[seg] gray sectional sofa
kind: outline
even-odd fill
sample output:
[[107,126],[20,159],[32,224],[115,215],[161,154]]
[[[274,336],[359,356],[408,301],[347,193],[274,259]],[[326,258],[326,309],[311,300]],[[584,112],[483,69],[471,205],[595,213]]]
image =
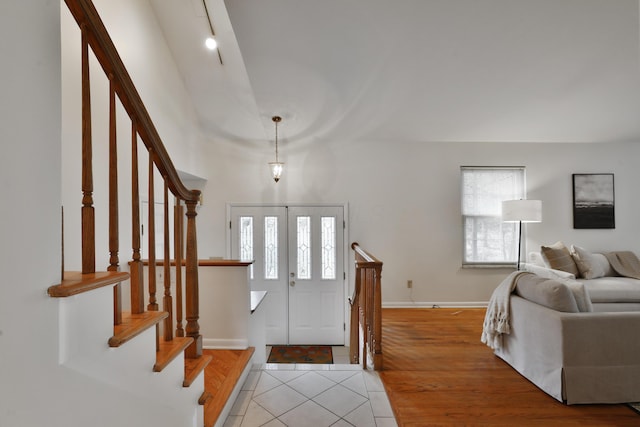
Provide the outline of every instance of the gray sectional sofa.
[[[524,268],[527,272],[515,276],[509,301],[510,332],[501,335],[501,345],[494,348],[494,352],[530,381],[554,398],[567,404],[640,402],[640,280],[621,276],[610,268],[596,271],[595,278],[578,270],[576,274],[550,267],[546,259],[544,264],[534,254]],[[606,267],[603,257],[595,256],[589,262],[597,262]],[[583,255],[594,256],[583,250]]]

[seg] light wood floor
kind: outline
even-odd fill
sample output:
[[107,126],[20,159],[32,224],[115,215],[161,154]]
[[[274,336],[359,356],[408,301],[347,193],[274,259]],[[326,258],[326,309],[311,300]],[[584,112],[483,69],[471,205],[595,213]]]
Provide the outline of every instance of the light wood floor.
[[624,405],[564,405],[540,390],[503,361],[495,356],[490,349],[480,342],[480,338],[485,310],[481,309],[383,309],[383,338],[384,370],[380,372],[399,426],[576,426],[640,426],[640,415]]
[[205,427],[213,427],[223,409],[242,373],[245,368],[250,361],[255,349],[252,347],[246,350],[203,350],[203,355],[210,355],[214,358],[205,369],[204,381],[205,383],[205,390],[210,396],[207,400],[204,407],[204,417]]

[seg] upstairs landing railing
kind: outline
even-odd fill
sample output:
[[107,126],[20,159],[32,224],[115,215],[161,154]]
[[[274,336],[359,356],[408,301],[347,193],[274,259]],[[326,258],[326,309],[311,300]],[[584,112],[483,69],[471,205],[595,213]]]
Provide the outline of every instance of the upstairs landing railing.
[[351,246],[355,254],[355,282],[354,295],[350,298],[351,310],[350,353],[350,361],[355,364],[359,363],[361,354],[363,367],[367,369],[368,359],[372,361],[374,370],[382,370],[383,366],[382,339],[381,281],[382,267],[383,263],[372,255],[360,247],[355,241]]
[[[64,297],[102,286],[114,285],[114,336],[108,343],[114,347],[127,339],[126,333],[118,335],[118,331],[124,331],[132,319],[149,319],[153,312],[161,313],[160,318],[164,319],[163,340],[169,342],[186,335],[185,354],[187,358],[199,358],[202,353],[202,339],[199,326],[198,265],[196,231],[196,207],[200,197],[200,191],[187,189],[183,184],[137,91],[106,29],[91,0],[64,0],[81,31],[82,83],[82,180],[81,185],[82,271],[76,273],[64,272],[62,284],[49,288],[49,295],[56,297]],[[89,50],[90,48],[109,81],[108,227],[109,263],[105,272],[96,272],[96,230],[93,191],[93,150]],[[130,119],[131,133],[131,168],[125,172],[131,175],[131,257],[128,262],[130,274],[121,272],[119,253],[119,197],[118,180],[119,172],[116,114],[117,100],[121,104]],[[173,226],[175,267],[170,267],[170,262],[163,263],[163,287],[160,307],[156,279],[156,256],[155,217],[156,193],[163,193],[164,223],[162,227],[164,231],[163,254],[165,260],[170,258],[170,241],[169,206],[173,204],[174,214]],[[139,159],[139,146],[147,151],[148,222],[148,298],[146,302],[141,254],[140,181],[140,169],[144,169],[145,158]],[[123,315],[121,285],[129,276],[130,280],[131,312]],[[169,268],[175,268],[175,302],[171,290],[171,273]],[[156,192],[155,175],[163,181]],[[186,323],[183,328],[183,309]],[[183,291],[183,263],[185,283]],[[183,226],[186,215],[186,232]],[[161,346],[158,337],[157,349]]]

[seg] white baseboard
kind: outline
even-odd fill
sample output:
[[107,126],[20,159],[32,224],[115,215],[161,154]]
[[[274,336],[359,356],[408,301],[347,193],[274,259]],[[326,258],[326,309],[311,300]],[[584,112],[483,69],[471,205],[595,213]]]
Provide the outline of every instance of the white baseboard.
[[219,339],[203,338],[203,349],[221,349],[240,350],[244,350],[249,347],[248,340],[244,339]]
[[404,301],[404,302],[382,302],[382,308],[486,308],[488,304],[488,301],[472,302],[419,302],[415,301],[409,302]]

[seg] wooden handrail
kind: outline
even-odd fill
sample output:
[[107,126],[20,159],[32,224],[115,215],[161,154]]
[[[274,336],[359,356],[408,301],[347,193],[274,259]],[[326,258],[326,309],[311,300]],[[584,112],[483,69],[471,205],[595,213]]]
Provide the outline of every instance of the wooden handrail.
[[153,150],[153,160],[161,175],[167,179],[171,192],[181,200],[198,202],[200,195],[200,190],[188,190],[182,182],[143,103],[139,94],[106,29],[91,0],[64,0],[80,28],[87,28],[86,38],[94,54],[107,76],[111,76],[115,90],[123,106],[131,118],[135,118],[137,131],[147,148]]
[[[200,191],[187,189],[180,178],[136,88],[91,0],[64,0],[81,31],[82,86],[82,276],[95,275],[95,212],[93,197],[93,152],[89,50],[90,48],[109,81],[109,261],[108,272],[118,272],[120,268],[119,254],[118,187],[118,163],[116,133],[116,97],[131,120],[131,148],[132,258],[129,262],[131,291],[131,314],[136,316],[145,314],[144,280],[141,256],[141,240],[139,168],[138,143],[140,138],[148,153],[148,171],[149,235],[148,302],[145,310],[154,311],[160,310],[157,293],[162,292],[162,310],[166,312],[163,338],[166,342],[173,340],[173,319],[176,318],[176,336],[192,338],[192,343],[185,352],[188,358],[199,358],[202,353],[202,337],[199,330],[199,309],[196,225],[196,206],[200,199]],[[175,301],[171,293],[169,265],[163,267],[164,279],[160,289],[156,289],[155,236],[155,195],[154,178],[157,174],[162,178],[164,211],[164,230],[163,255],[165,259],[169,257],[169,192],[175,197],[174,250],[180,262],[177,268],[178,278]],[[114,286],[114,326],[123,323],[120,285]],[[181,282],[182,260],[185,265],[184,293]],[[93,286],[74,285],[74,289],[89,289]],[[183,307],[186,329],[182,328]],[[187,225],[183,235],[185,217]]]
[[351,247],[359,257],[355,260],[359,265],[363,266],[369,262],[372,266],[378,264],[382,265],[382,261],[378,260],[377,258],[361,248],[357,242],[352,242]]
[[[351,310],[350,357],[351,363],[359,363],[361,353],[362,357],[363,368],[367,367],[368,358],[371,357],[374,369],[379,370],[383,369],[382,338],[381,281],[382,267],[383,263],[374,256],[360,247],[355,241],[351,246],[355,254],[355,279],[354,294],[350,300]],[[359,341],[362,335],[362,343]]]

